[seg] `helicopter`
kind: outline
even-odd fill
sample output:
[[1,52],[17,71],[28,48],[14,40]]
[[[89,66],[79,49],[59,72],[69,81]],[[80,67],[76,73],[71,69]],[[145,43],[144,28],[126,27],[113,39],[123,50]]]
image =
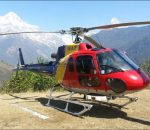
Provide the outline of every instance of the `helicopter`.
[[[58,47],[57,53],[52,53],[51,57],[55,59],[55,61],[51,61],[47,63],[33,64],[25,64],[21,48],[19,50],[20,63],[18,63],[16,70],[21,70],[30,71],[38,73],[42,73],[46,74],[50,76],[54,76],[58,82],[58,84],[52,87],[50,90],[48,102],[46,105],[76,116],[78,116],[88,111],[93,107],[93,103],[102,103],[107,104],[111,106],[117,106],[118,108],[122,108],[133,102],[137,101],[139,99],[136,97],[130,97],[125,95],[128,94],[140,91],[148,86],[150,82],[150,79],[146,73],[136,64],[123,52],[119,50],[110,48],[106,48],[100,43],[89,37],[85,35],[88,32],[93,30],[112,29],[117,27],[121,27],[139,25],[143,25],[150,24],[150,21],[145,21],[143,22],[135,22],[106,25],[99,26],[87,28],[79,27],[74,27],[67,30],[62,30],[54,32],[19,32],[1,33],[0,35],[11,35],[27,33],[52,33],[69,34],[75,36],[74,42],[72,44],[64,45]],[[61,87],[68,91],[69,93],[67,98],[61,98],[61,96],[52,96],[53,92],[59,87]],[[118,98],[124,98],[129,100],[122,105],[109,103],[110,100],[114,100]],[[52,105],[52,101],[59,100],[65,103],[64,108],[62,108]],[[73,111],[69,108],[71,104],[82,107],[79,111]],[[83,99],[79,100],[78,98],[74,99],[73,96],[76,93],[84,95]],[[81,38],[83,36],[85,40],[89,41],[89,43],[83,42]]]

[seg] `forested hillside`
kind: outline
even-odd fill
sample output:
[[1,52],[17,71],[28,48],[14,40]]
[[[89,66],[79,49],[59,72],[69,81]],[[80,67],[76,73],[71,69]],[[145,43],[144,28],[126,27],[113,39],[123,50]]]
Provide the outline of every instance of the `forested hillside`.
[[12,66],[11,66],[7,64],[2,61],[0,61],[0,87],[1,87],[4,81],[9,79],[12,73]]

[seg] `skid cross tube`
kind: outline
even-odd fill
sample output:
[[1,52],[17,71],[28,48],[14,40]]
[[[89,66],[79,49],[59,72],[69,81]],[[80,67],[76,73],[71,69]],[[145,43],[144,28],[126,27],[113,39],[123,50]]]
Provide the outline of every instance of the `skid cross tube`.
[[[59,110],[70,114],[72,115],[79,116],[84,113],[88,111],[92,108],[93,105],[80,102],[81,101],[75,101],[71,100],[72,96],[76,93],[72,92],[70,92],[69,97],[65,99],[57,97],[52,96],[52,94],[54,91],[56,87],[59,87],[57,86],[59,85],[55,86],[50,90],[49,94],[49,98],[47,104],[45,105]],[[62,109],[51,104],[52,99],[53,100],[58,100],[66,102],[66,105],[64,109]],[[83,109],[78,112],[73,112],[69,111],[69,106],[70,104],[74,104],[80,106],[84,107],[83,108]]]

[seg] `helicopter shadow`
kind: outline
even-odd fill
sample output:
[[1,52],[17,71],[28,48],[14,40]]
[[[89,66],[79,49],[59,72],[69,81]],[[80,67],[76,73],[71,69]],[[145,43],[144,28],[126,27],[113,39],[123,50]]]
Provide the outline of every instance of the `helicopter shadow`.
[[18,96],[11,94],[8,95],[13,98],[5,98],[7,99],[3,98],[2,100],[10,100],[19,99],[28,100],[32,100],[38,96],[25,97]]
[[[86,112],[86,113],[83,114],[83,116],[85,116],[86,118],[86,116],[98,118],[103,118],[110,119],[119,118],[129,121],[145,125],[150,126],[150,121],[148,121],[146,120],[133,117],[129,117],[126,112],[125,112],[120,109],[114,107],[110,107],[106,105],[94,105],[93,103],[93,106],[91,110]],[[63,102],[59,100],[54,100],[53,103],[53,105],[58,107],[64,109],[64,102]],[[46,105],[48,101],[48,99],[46,98],[35,98],[35,100],[39,102],[44,106],[46,106]],[[77,108],[75,105],[71,107],[73,108],[71,109],[78,109],[78,106]]]
[[141,119],[133,117],[129,117],[126,112],[123,111],[119,109],[114,107],[110,107],[105,105],[93,105],[92,109],[84,114],[86,116],[94,117],[99,118],[105,118],[109,119],[114,118],[119,118],[129,121],[139,123],[141,124],[150,126],[150,121],[144,120],[146,119]]

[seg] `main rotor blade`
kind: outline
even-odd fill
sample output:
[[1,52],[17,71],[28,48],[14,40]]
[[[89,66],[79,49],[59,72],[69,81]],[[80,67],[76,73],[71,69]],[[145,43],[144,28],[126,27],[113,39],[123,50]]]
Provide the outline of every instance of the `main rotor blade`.
[[50,32],[41,31],[27,32],[12,32],[4,33],[0,33],[0,35],[7,35],[20,34],[24,34],[31,33],[29,34],[34,33],[32,34],[37,33],[58,33],[63,34],[68,33],[64,30],[60,30],[62,31],[58,31]]
[[139,25],[143,25],[150,24],[150,21],[145,21],[143,22],[132,22],[126,23],[114,24],[106,25],[94,27],[88,28],[86,28],[87,31],[99,29],[108,29],[118,27],[130,26]]
[[84,39],[90,42],[92,44],[96,46],[94,47],[101,48],[102,48],[102,45],[101,44],[96,42],[95,40],[90,37],[84,35]]

